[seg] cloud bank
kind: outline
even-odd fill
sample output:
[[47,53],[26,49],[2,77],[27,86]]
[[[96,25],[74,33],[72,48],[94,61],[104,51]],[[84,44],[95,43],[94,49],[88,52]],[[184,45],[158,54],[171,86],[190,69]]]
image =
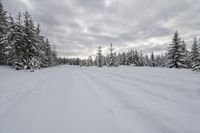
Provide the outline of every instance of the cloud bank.
[[114,45],[116,52],[125,51],[131,49],[143,50],[146,53],[154,51],[165,51],[171,41],[171,38],[175,30],[179,31],[182,38],[184,38],[190,48],[192,40],[195,35],[200,35],[200,19],[199,15],[200,9],[200,1],[198,0],[156,0],[59,0],[3,0],[4,8],[15,15],[19,12],[23,12],[27,10],[31,13],[34,20],[42,25],[42,33],[47,37],[48,37],[52,44],[55,45],[59,56],[73,57],[71,56],[85,57],[96,54],[96,50],[98,46],[102,46],[105,54],[107,52],[107,48],[112,42]]

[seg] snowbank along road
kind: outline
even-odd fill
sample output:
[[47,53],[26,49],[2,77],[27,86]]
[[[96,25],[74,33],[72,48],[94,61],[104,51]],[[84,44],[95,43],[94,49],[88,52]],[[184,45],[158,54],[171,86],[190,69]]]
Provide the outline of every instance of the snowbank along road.
[[200,133],[200,73],[191,72],[190,70],[181,70],[161,68],[135,67],[102,68],[90,67],[60,66],[39,70],[32,73],[24,71],[17,71],[4,67],[0,67],[0,133]]

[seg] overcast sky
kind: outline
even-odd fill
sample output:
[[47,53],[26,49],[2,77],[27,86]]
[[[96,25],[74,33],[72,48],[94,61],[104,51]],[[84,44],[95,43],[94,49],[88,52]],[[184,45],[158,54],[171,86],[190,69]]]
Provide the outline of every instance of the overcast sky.
[[200,19],[199,15],[200,11],[200,0],[2,0],[5,9],[9,11],[14,15],[15,15],[19,12],[29,11],[31,14],[35,22],[41,24],[42,34],[50,39],[51,44],[55,45],[58,52],[59,56],[73,56],[86,57],[89,55],[95,55],[98,46],[102,46],[104,53],[106,53],[109,46],[112,42],[117,52],[124,51],[131,49],[143,50],[144,54],[153,51],[157,52],[166,50],[173,34],[175,30],[178,30],[182,38],[188,43],[189,48],[195,35],[200,35]]

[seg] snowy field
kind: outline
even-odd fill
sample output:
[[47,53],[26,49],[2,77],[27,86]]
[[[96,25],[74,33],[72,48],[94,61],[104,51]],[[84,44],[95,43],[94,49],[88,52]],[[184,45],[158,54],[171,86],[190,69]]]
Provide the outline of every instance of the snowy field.
[[0,133],[200,133],[200,73],[196,73],[189,70],[180,70],[161,68],[135,67],[102,68],[92,67],[58,66],[37,71],[32,73],[24,71],[16,71],[10,68],[0,67]]

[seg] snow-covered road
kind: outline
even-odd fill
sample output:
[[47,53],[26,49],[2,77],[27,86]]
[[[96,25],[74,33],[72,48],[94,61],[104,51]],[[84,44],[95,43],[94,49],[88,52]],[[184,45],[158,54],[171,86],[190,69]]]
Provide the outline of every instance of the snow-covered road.
[[180,70],[161,68],[135,67],[102,68],[90,67],[62,66],[58,66],[37,71],[33,73],[22,71],[17,71],[4,67],[0,67],[0,133],[200,133],[200,73],[191,72],[190,70]]

